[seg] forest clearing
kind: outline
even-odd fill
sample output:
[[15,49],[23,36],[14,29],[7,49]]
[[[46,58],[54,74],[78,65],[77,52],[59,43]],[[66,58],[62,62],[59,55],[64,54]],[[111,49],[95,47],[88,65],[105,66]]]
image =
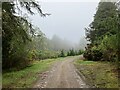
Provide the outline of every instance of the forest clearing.
[[[22,88],[20,87],[27,88],[32,88],[30,87],[37,88],[97,88],[118,88],[118,83],[117,72],[113,71],[117,68],[115,65],[111,67],[111,64],[106,62],[106,63],[103,64],[103,62],[98,62],[86,61],[82,60],[82,56],[72,56],[68,57],[55,59],[48,59],[43,61],[39,61],[28,67],[22,70],[13,72],[3,73],[3,89],[4,87],[15,88]],[[99,72],[98,70],[99,67]],[[75,67],[74,65],[75,63]],[[91,66],[92,65],[94,66]]]
[[0,22],[2,23],[0,27],[0,58],[1,56],[0,64],[1,68],[0,81],[2,88],[59,88],[114,88],[119,89],[120,85],[119,81],[120,77],[120,1],[111,2],[106,0],[105,2],[102,0],[95,2],[73,2],[75,3],[69,2],[42,2],[42,3],[35,1],[30,0],[30,2],[26,2],[23,0],[11,0],[11,2],[0,2],[1,7],[0,10]]

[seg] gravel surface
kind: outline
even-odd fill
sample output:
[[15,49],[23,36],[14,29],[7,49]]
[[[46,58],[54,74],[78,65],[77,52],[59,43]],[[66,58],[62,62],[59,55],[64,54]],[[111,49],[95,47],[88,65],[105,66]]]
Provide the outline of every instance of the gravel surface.
[[53,66],[51,69],[51,70],[45,72],[40,74],[40,80],[37,81],[33,87],[36,88],[88,88],[88,84],[87,86],[86,84],[78,74],[77,75],[76,69],[73,64],[73,61],[79,59],[77,58],[82,58],[82,56],[75,56],[73,57],[68,57],[64,58],[64,60],[57,61]]

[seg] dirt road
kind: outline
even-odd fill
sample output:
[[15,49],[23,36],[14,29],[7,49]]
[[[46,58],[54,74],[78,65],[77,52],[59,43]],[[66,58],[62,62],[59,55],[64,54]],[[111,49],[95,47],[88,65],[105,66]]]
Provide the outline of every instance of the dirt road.
[[41,74],[41,77],[43,77],[39,80],[38,81],[34,86],[36,88],[88,88],[88,87],[82,79],[76,72],[76,70],[73,64],[73,61],[76,60],[76,59],[82,57],[80,56],[77,56],[73,57],[67,57],[62,60],[59,61],[54,64],[51,70]]

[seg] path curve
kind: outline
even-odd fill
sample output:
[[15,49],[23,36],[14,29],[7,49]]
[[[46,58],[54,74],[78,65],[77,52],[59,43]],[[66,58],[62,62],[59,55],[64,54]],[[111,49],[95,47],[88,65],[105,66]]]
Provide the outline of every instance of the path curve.
[[39,80],[38,81],[34,86],[34,88],[88,88],[88,87],[79,75],[77,74],[76,69],[73,64],[73,61],[78,59],[79,58],[83,57],[81,56],[76,56],[72,57],[67,57],[62,60],[56,62],[53,66],[51,70],[43,73],[42,76],[43,77]]

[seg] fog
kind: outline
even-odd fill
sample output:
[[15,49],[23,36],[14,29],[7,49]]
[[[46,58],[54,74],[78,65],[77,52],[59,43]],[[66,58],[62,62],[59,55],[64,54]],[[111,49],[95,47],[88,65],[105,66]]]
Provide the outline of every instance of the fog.
[[40,4],[42,9],[44,13],[49,13],[52,15],[42,18],[44,17],[40,17],[39,14],[33,15],[34,16],[29,16],[31,20],[34,25],[38,26],[43,33],[45,33],[46,37],[52,40],[55,35],[59,37],[58,42],[56,43],[58,43],[60,39],[68,43],[68,46],[74,47],[73,46],[80,48],[84,48],[85,47],[87,42],[86,43],[85,36],[85,32],[84,28],[88,27],[91,22],[92,22],[94,14],[95,14],[98,4],[98,2],[43,2],[41,3]]

